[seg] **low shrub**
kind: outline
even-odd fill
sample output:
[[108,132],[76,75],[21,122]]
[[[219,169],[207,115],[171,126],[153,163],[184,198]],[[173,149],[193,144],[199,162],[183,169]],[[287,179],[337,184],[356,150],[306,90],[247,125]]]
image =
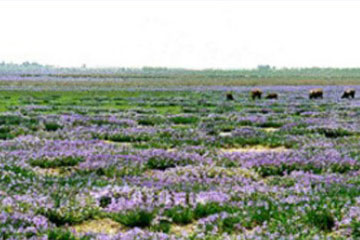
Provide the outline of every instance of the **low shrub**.
[[45,130],[48,131],[56,131],[63,128],[63,126],[55,122],[47,122],[43,125],[45,125]]
[[29,162],[31,166],[37,166],[41,168],[49,168],[68,167],[75,166],[79,163],[85,160],[83,157],[79,157],[67,156],[69,157],[64,157],[52,159],[30,159]]
[[150,211],[142,210],[138,209],[136,210],[129,211],[126,213],[111,213],[110,216],[113,220],[118,222],[128,227],[137,227],[141,228],[150,227],[150,226],[152,222],[155,217],[155,213]]
[[198,122],[200,120],[196,117],[192,116],[176,116],[171,118],[170,117],[170,121],[176,124],[194,124]]

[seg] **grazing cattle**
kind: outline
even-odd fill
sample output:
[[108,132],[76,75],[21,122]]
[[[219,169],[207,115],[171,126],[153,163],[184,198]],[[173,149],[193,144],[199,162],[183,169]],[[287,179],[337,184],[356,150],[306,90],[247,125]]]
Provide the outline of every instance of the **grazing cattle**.
[[318,89],[313,89],[309,91],[309,99],[314,99],[321,98],[322,100],[323,96],[323,90],[320,88],[316,88]]
[[269,93],[266,97],[266,99],[278,99],[278,94],[276,93]]
[[356,93],[355,89],[351,88],[352,89],[346,89],[341,97],[342,98],[353,98],[354,100],[355,96],[355,91]]
[[251,96],[254,101],[256,98],[261,99],[262,93],[262,91],[260,89],[256,88],[257,89],[253,89],[251,92]]
[[233,95],[231,94],[233,93],[227,93],[226,96],[226,100],[231,101],[235,100],[234,99]]

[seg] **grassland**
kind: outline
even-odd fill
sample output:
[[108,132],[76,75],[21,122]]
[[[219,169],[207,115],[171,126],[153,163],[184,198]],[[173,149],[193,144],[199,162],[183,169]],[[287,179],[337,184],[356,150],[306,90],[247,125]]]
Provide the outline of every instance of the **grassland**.
[[25,67],[21,65],[6,65],[0,65],[0,87],[4,88],[23,87],[62,88],[87,88],[91,87],[98,88],[115,88],[119,89],[123,88],[153,87],[157,88],[172,87],[221,86],[286,86],[320,85],[324,86],[333,85],[358,85],[360,82],[360,69],[309,68],[299,69],[277,69],[269,67],[264,68],[260,67],[256,69],[222,70],[198,70],[155,68],[129,69],[122,68],[98,69],[79,69],[57,68],[42,66],[31,66]]
[[[39,74],[31,73],[1,76],[0,104],[0,239],[99,240],[154,239],[165,240],[280,239],[358,239],[360,235],[360,119],[360,99],[340,99],[342,92],[351,85],[359,92],[356,72],[348,76],[335,72],[331,78],[320,75],[281,76],[267,68],[266,75],[259,70],[257,77],[225,72],[204,76],[198,72],[177,73],[160,70],[145,77],[138,73],[106,73],[63,73]],[[252,85],[258,85],[265,94],[275,92],[279,94],[279,100],[252,100],[249,95]],[[314,84],[324,86],[324,99],[308,100],[308,93]],[[225,99],[228,92],[232,93],[234,101]],[[307,78],[312,85],[298,85],[306,83]]]

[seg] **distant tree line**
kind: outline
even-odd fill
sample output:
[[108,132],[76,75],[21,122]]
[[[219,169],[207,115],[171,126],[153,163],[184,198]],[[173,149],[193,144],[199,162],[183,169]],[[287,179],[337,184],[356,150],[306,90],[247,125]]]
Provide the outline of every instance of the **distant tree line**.
[[196,75],[204,77],[235,77],[254,78],[258,77],[262,78],[273,77],[289,78],[304,77],[315,78],[319,77],[324,78],[339,78],[343,77],[352,78],[352,77],[356,78],[360,77],[360,68],[321,68],[317,67],[305,68],[278,68],[268,65],[260,65],[253,69],[210,69],[196,70],[181,68],[151,67],[135,68],[128,68],[122,67],[114,68],[97,68],[83,67],[87,65],[80,67],[68,68],[51,66],[49,65],[42,65],[38,63],[26,61],[20,64],[12,63],[0,62],[0,75],[19,75],[24,74],[33,75],[70,74],[128,74],[151,75]]

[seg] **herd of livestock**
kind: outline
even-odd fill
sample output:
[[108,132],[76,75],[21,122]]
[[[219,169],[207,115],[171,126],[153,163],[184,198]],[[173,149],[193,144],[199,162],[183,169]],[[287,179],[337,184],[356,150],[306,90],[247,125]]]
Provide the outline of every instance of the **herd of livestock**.
[[[317,89],[311,89],[309,92],[309,99],[315,99],[319,98],[322,99],[323,97],[323,89],[319,88],[315,88]],[[251,90],[250,94],[252,99],[254,100],[257,99],[261,99],[263,93],[261,89],[257,88]],[[342,95],[341,98],[347,98],[345,99],[355,98],[355,93],[356,93],[355,89],[351,88],[345,90]],[[265,99],[278,99],[278,94],[276,93],[268,93]],[[230,101],[234,100],[232,93],[227,93],[226,95],[226,99]]]

